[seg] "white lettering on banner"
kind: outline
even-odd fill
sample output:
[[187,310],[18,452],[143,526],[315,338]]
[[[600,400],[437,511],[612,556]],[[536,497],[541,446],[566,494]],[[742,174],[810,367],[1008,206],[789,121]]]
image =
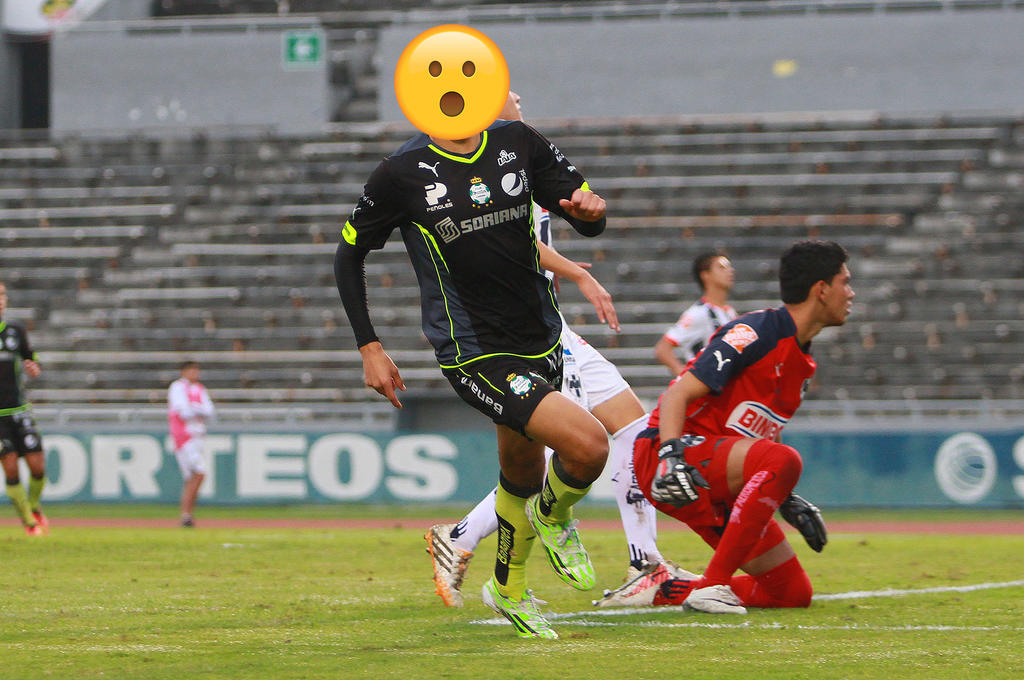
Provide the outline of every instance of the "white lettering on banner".
[[[383,477],[383,464],[380,448],[374,440],[364,435],[356,434],[336,434],[324,436],[317,440],[309,450],[308,459],[308,471],[310,482],[315,489],[328,498],[339,500],[359,500],[370,496],[377,490]],[[339,463],[343,454],[347,458],[349,469],[348,481],[343,481],[339,473]]]
[[444,500],[457,490],[458,476],[453,466],[436,459],[454,460],[458,455],[458,450],[449,439],[438,435],[410,435],[397,437],[389,443],[385,456],[389,470],[398,474],[385,480],[385,487],[396,497],[409,500]]
[[59,476],[55,479],[50,476],[43,491],[42,500],[60,500],[70,498],[85,488],[89,476],[88,455],[85,448],[80,441],[70,435],[47,435],[44,439],[48,467],[55,457],[59,462]]
[[995,483],[997,470],[997,461],[991,445],[980,435],[968,432],[962,432],[947,438],[939,448],[934,461],[934,474],[940,488],[948,498],[962,504],[972,504],[981,500],[989,493]]
[[[1012,453],[1014,461],[1021,470],[1024,470],[1024,437],[1022,437],[1015,442]],[[1012,480],[1013,489],[1019,497],[1024,498],[1024,475],[1015,475]]]
[[[129,498],[157,498],[161,494],[155,476],[162,466],[163,458],[159,442],[155,437],[146,435],[97,435],[92,438],[92,491],[95,498],[119,499],[122,495],[122,480]],[[122,452],[127,452],[127,456],[122,456]]]
[[273,498],[304,499],[307,495],[304,454],[306,449],[306,438],[302,435],[246,435],[238,435],[236,459],[237,494],[239,498]]

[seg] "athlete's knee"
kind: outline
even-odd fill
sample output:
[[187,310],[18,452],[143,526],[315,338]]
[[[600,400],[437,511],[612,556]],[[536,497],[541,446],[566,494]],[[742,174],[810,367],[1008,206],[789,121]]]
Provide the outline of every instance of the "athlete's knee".
[[594,440],[590,441],[583,438],[577,440],[576,445],[565,449],[557,449],[557,457],[566,472],[574,478],[588,484],[596,480],[602,473],[607,459],[608,448],[606,441]]
[[761,465],[763,469],[773,470],[778,480],[791,488],[795,486],[801,475],[803,466],[802,458],[797,450],[787,445],[773,442],[762,458]]
[[557,449],[563,460],[570,460],[576,463],[586,465],[596,464],[603,467],[609,453],[609,446],[607,434],[595,420],[587,426],[572,429],[571,433],[564,441],[564,445]]
[[795,448],[782,444],[775,444],[781,451],[780,456],[782,459],[782,466],[785,471],[798,479],[802,472],[803,465],[801,455]]
[[603,433],[599,436],[587,436],[582,442],[579,452],[580,456],[578,462],[592,472],[589,476],[598,477],[604,469],[609,453],[609,448],[607,435]]

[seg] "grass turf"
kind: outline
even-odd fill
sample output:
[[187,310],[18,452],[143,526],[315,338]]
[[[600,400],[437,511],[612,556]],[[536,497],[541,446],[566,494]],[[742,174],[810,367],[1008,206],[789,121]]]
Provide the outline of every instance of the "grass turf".
[[[630,675],[676,678],[928,678],[1020,678],[1022,671],[1024,587],[814,602],[809,610],[754,610],[746,617],[721,617],[661,609],[608,617],[594,616],[590,601],[601,592],[580,593],[558,582],[536,549],[529,568],[530,585],[548,602],[546,613],[588,612],[590,617],[554,621],[560,641],[518,640],[508,625],[481,625],[497,617],[477,601],[494,556],[493,538],[481,545],[465,582],[466,608],[445,609],[433,592],[430,565],[418,530],[222,529],[103,529],[60,526],[59,517],[80,508],[52,505],[53,533],[42,540],[25,537],[15,526],[0,527],[0,542],[7,576],[0,608],[0,678],[469,678],[615,678]],[[834,534],[822,555],[795,545],[819,594],[894,588],[916,589],[1024,579],[1024,536],[983,536],[888,534]],[[599,574],[599,588],[617,586],[624,572],[625,549],[620,532],[586,530],[587,516],[614,516],[614,509],[583,508],[583,536]],[[203,508],[203,514],[222,516],[385,516],[374,508]],[[689,568],[701,569],[710,551],[686,531],[665,531],[660,542],[664,553]],[[456,517],[458,508],[389,508],[391,516]],[[1003,513],[945,513],[937,519],[1006,519]],[[120,506],[99,514],[137,516],[147,508]],[[886,519],[885,513],[844,513],[844,519]]]

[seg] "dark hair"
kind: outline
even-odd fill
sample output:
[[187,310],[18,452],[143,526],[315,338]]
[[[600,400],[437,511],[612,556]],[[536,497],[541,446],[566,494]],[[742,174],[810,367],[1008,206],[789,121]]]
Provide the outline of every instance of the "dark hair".
[[782,301],[787,304],[797,304],[806,300],[813,285],[819,281],[830,282],[840,271],[848,256],[844,248],[835,242],[813,241],[809,240],[795,243],[784,252],[780,259],[779,280]]
[[700,275],[705,271],[709,271],[715,259],[723,256],[720,252],[710,251],[702,254],[693,260],[692,273],[694,279],[703,292],[705,287]]
[[189,360],[184,362],[180,365],[180,370],[183,371],[189,368],[199,367],[199,363],[193,360]]

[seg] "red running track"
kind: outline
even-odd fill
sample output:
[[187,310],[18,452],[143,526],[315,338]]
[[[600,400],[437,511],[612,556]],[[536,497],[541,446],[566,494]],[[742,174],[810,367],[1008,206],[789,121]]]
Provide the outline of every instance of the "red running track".
[[[920,521],[876,520],[827,522],[829,533],[897,533],[987,535],[1024,535],[1024,519],[1020,520],[962,521],[947,522],[939,521]],[[203,518],[201,512],[197,515],[196,522],[200,528],[222,529],[266,528],[343,530],[348,529],[409,529],[424,530],[434,523],[442,521],[454,522],[458,518],[414,519],[381,519],[371,518],[339,519],[315,518],[305,519],[263,518]],[[174,528],[179,525],[176,517],[162,518],[51,518],[51,531],[62,527],[89,528]],[[617,520],[584,520],[580,522],[581,529],[615,530],[622,526]],[[659,519],[659,532],[686,529],[683,524]],[[19,526],[17,518],[0,518],[0,526]]]

